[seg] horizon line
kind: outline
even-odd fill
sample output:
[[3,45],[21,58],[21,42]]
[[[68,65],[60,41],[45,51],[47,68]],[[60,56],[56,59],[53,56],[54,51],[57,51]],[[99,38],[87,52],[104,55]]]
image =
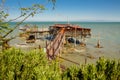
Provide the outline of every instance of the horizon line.
[[[120,21],[96,21],[93,20],[89,21],[68,21],[71,22],[120,22]],[[50,21],[44,20],[46,21],[23,21],[26,22],[69,22],[67,21]],[[21,22],[19,21],[11,21],[14,22]]]

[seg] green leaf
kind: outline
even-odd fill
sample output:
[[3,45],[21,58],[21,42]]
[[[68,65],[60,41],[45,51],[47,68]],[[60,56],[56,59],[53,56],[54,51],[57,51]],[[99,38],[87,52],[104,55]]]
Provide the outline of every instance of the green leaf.
[[34,13],[31,13],[32,17],[34,16]]
[[39,7],[41,10],[45,10],[45,7],[43,5],[39,5]]
[[25,11],[29,9],[27,8],[21,8],[21,10]]

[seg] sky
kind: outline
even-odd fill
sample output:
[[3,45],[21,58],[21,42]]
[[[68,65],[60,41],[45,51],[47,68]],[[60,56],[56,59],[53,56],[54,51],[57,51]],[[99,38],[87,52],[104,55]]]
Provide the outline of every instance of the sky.
[[38,14],[33,17],[28,18],[26,21],[97,21],[104,22],[105,21],[110,22],[108,21],[120,22],[120,0],[56,0],[55,8],[54,10],[52,9],[53,7],[52,3],[47,3],[47,0],[6,0],[5,6],[8,8],[8,11],[10,15],[9,19],[10,18],[14,18],[20,15],[20,12],[18,8],[22,7],[31,6],[33,4],[37,3],[42,4],[46,6],[47,10],[46,10],[42,13]]

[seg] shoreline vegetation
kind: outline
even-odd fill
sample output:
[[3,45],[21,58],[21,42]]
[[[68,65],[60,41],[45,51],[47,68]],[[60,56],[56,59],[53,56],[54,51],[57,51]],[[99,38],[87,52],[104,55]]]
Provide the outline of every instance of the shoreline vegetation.
[[4,79],[11,80],[15,79],[14,80],[18,79],[25,80],[27,79],[34,80],[32,79],[37,80],[39,79],[44,80],[120,80],[120,60],[113,60],[107,59],[103,57],[100,57],[96,64],[90,64],[75,66],[75,65],[68,68],[63,71],[61,67],[60,69],[60,63],[59,58],[53,61],[48,61],[46,57],[46,55],[43,51],[38,49],[28,52],[21,51],[20,49],[11,48],[11,49],[6,50],[2,52],[0,52],[0,72],[0,79],[2,80]]

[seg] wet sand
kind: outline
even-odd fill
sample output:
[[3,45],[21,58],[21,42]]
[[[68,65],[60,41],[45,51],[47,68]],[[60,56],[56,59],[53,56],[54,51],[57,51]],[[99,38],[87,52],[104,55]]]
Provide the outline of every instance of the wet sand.
[[[73,43],[71,44],[69,44],[69,46],[63,48],[63,54],[61,55],[62,57],[80,64],[80,65],[89,64],[95,64],[96,62],[99,58],[99,57],[103,57],[104,55],[105,58],[112,59],[116,59],[116,60],[120,59],[120,52],[114,53],[114,50],[113,52],[109,52],[112,50],[107,50],[107,48],[102,47],[104,48],[96,48],[93,44],[91,48],[91,45],[87,44],[86,47],[81,47],[80,45],[76,45],[75,48]],[[77,65],[73,63],[62,59],[61,61],[63,65],[65,65],[67,67],[74,65]],[[114,55],[119,55],[117,57]]]

